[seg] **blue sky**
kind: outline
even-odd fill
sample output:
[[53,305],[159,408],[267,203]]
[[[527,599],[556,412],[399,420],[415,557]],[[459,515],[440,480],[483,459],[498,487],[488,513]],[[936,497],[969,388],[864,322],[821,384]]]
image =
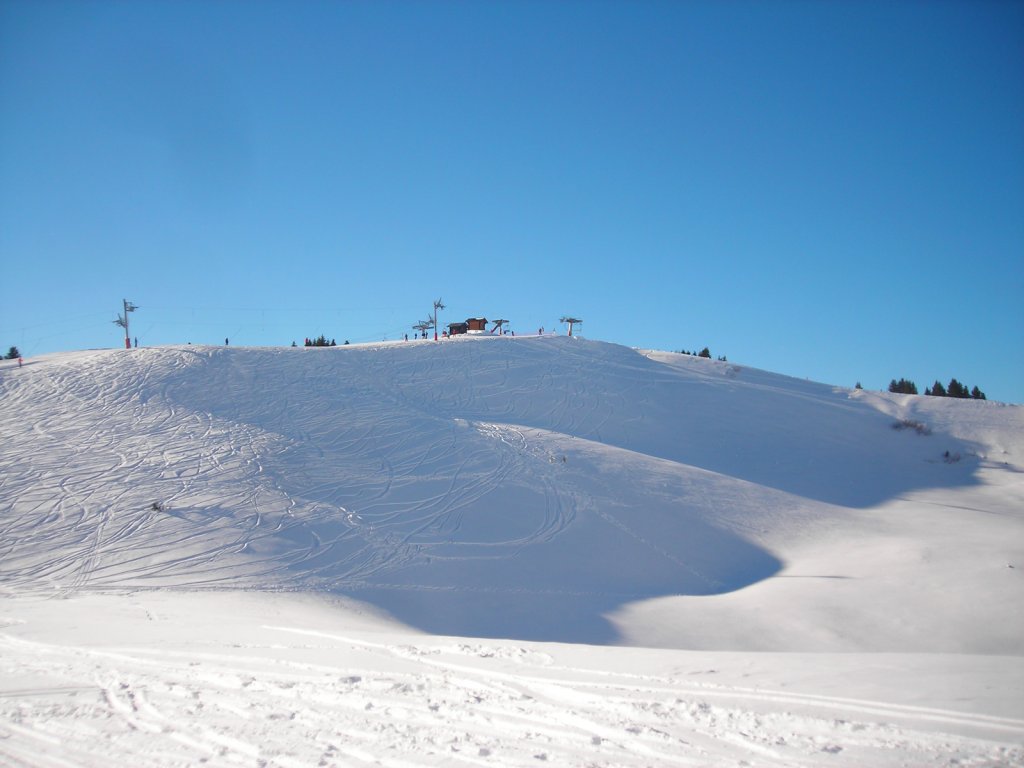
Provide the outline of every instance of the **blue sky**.
[[710,351],[739,363],[840,385],[883,389],[892,378],[977,384],[993,399],[1024,403],[1024,4],[1007,2],[73,2],[0,0],[0,258],[4,274],[0,343],[28,354],[120,344],[115,318],[125,297],[140,307],[130,320],[141,343],[287,344],[320,334],[355,342],[398,338],[443,298],[442,324],[476,315],[508,318],[518,334],[556,327],[563,313],[582,317],[584,336],[636,346]]

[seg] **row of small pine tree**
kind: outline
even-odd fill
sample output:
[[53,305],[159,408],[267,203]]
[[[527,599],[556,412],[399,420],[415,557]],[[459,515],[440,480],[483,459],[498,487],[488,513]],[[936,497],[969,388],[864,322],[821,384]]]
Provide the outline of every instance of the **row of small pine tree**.
[[[679,350],[679,353],[709,359],[712,357],[711,351],[708,347],[704,347],[700,352],[693,352],[686,350]],[[727,361],[726,357],[723,355],[716,358],[720,361]]]
[[310,347],[329,347],[337,346],[334,338],[328,341],[324,335],[321,335],[315,339],[305,338],[305,346]]
[[[937,379],[932,387],[926,388],[924,394],[928,396],[934,396],[951,397],[967,399],[985,400],[987,396],[976,386],[970,389],[953,377],[946,388]],[[889,391],[894,393],[913,394],[919,394],[916,385],[913,381],[902,378],[898,381],[893,379],[889,386]]]
[[986,396],[976,385],[970,389],[965,385],[960,383],[954,377],[946,388],[937,380],[931,388],[926,388],[925,395],[938,396],[944,396],[967,399],[985,400]]

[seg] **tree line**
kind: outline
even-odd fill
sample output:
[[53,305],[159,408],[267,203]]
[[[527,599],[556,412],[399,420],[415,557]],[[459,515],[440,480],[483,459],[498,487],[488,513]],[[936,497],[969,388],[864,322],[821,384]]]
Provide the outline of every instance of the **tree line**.
[[333,338],[328,341],[324,335],[320,335],[319,337],[314,339],[306,338],[304,346],[308,347],[332,347],[337,345]]
[[[946,387],[937,379],[932,387],[927,387],[923,393],[927,396],[936,396],[966,399],[986,400],[985,394],[977,385],[970,389],[953,377]],[[889,392],[916,395],[918,391],[916,384],[912,381],[902,378],[898,380],[893,379],[889,386]]]
[[[686,350],[678,350],[678,353],[693,356],[709,359],[711,359],[712,355],[709,347],[705,346],[700,352],[693,352]],[[726,362],[727,360],[726,355],[722,355],[717,358],[718,361]]]

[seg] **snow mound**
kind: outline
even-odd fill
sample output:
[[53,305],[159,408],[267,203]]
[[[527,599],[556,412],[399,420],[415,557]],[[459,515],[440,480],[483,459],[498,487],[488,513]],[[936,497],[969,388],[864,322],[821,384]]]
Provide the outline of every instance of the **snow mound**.
[[[830,542],[829,556],[842,560],[837,536],[860,516],[915,495],[982,493],[992,477],[1021,472],[1023,420],[1020,407],[853,392],[708,360],[570,338],[480,338],[333,348],[256,349],[185,347],[58,354],[2,371],[0,516],[4,531],[0,586],[11,593],[47,595],[158,588],[326,592],[364,600],[409,625],[437,634],[596,643],[622,642],[697,647],[709,642],[737,644],[735,611],[754,587],[777,582],[808,540]],[[679,617],[698,619],[708,605],[717,620],[697,633]],[[838,629],[825,627],[820,642],[841,649]],[[795,626],[820,625],[821,605]],[[785,645],[791,636],[766,629],[760,636]],[[928,434],[898,426],[927,423]],[[715,597],[696,612],[694,599]],[[1001,611],[1002,598],[984,610]]]
[[1024,420],[1021,407],[838,389],[720,362],[565,338],[474,338],[322,349],[163,348],[59,354],[0,370],[0,765],[393,765],[787,766],[1024,765]]

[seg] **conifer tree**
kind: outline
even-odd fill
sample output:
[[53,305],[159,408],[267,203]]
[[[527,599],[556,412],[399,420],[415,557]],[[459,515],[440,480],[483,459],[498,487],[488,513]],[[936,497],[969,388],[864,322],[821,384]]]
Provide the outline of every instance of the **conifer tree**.
[[898,381],[892,379],[889,386],[889,391],[894,393],[911,394],[915,395],[918,394],[918,390],[914,382],[902,378]]

